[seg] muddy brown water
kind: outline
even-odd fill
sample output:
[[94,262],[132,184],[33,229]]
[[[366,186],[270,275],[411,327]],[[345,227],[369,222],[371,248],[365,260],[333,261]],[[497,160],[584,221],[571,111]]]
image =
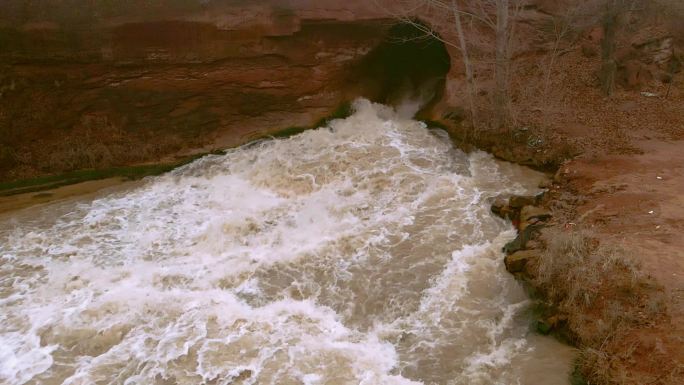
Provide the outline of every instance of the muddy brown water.
[[565,384],[574,354],[571,348],[530,331],[530,303],[518,283],[504,270],[500,248],[516,235],[508,223],[490,215],[488,199],[501,193],[533,193],[541,175],[514,165],[502,163],[483,153],[465,154],[455,149],[442,132],[427,129],[422,123],[397,116],[391,109],[359,99],[353,116],[287,139],[265,141],[231,150],[224,156],[208,156],[172,172],[122,189],[5,214],[0,219],[0,383],[9,384]]

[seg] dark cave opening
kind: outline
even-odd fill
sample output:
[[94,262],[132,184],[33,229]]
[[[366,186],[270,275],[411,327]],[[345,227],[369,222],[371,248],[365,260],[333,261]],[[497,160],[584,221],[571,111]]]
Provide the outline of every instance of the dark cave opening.
[[[408,23],[398,23],[389,28],[387,35],[384,40],[361,60],[355,75],[362,86],[363,95],[376,102],[397,106],[407,101],[419,102],[421,106],[421,111],[426,111],[441,98],[446,82],[446,76],[450,68],[450,57],[444,43],[437,38],[427,34],[415,25]],[[417,20],[416,24],[423,25]]]

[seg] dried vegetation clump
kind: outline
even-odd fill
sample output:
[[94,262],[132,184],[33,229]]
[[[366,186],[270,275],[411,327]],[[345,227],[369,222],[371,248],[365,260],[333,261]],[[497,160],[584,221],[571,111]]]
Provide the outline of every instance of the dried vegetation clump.
[[[590,230],[565,231],[554,227],[545,230],[542,236],[546,244],[546,248],[536,267],[534,283],[541,291],[546,300],[555,306],[555,319],[564,325],[565,336],[580,348],[578,368],[587,384],[626,384],[635,379],[622,378],[620,368],[625,367],[625,361],[633,359],[637,343],[632,344],[630,349],[624,349],[624,344],[630,332],[638,328],[649,328],[669,318],[668,306],[669,298],[664,289],[642,270],[630,251],[614,245],[600,244]],[[665,375],[675,376],[682,368],[672,367]]]

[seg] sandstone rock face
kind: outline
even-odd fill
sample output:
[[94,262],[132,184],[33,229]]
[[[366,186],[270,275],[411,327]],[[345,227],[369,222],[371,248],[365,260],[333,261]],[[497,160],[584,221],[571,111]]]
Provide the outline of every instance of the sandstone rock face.
[[[86,168],[100,168],[146,162],[234,145],[291,126],[307,126],[333,111],[339,104],[361,95],[381,101],[396,101],[402,94],[386,91],[396,74],[363,61],[385,40],[394,21],[378,3],[359,0],[257,0],[159,0],[152,2],[106,2],[5,0],[0,8],[0,181]],[[432,98],[425,117],[442,122],[455,131],[468,119],[467,90],[461,52],[450,44],[438,61],[424,56],[424,52],[401,56],[418,59],[400,71],[412,71],[422,63],[442,62],[447,77],[435,77],[429,72],[401,77],[395,82],[423,97]],[[621,66],[624,83],[636,89],[654,78],[670,82],[672,69],[682,65],[672,56],[673,38],[646,34],[635,39],[620,64],[633,59],[642,64]],[[556,1],[532,0],[518,14],[514,57],[549,49],[548,38],[538,32],[565,8]],[[504,159],[534,166],[547,165],[537,147],[485,147]],[[432,7],[432,12],[421,13],[421,18],[449,42],[457,41],[451,16]],[[478,73],[479,91],[476,102],[486,106],[491,92],[490,70],[484,67]],[[473,43],[473,60],[488,62],[491,49]],[[600,27],[586,34],[587,43],[596,49],[602,37]],[[474,29],[485,45],[493,31]],[[434,83],[429,93],[422,90],[422,83]]]
[[[286,9],[267,2],[232,2],[204,7],[200,1],[160,2],[155,6],[138,2],[121,2],[108,8],[102,4],[76,12],[65,3],[8,1],[3,7],[5,11],[0,18],[0,68],[0,96],[2,103],[0,114],[0,179],[12,179],[85,168],[99,168],[159,160],[168,155],[229,146],[242,143],[260,135],[293,126],[306,126],[331,112],[341,103],[358,94],[349,68],[383,39],[388,23],[375,20],[303,20],[297,9]],[[315,10],[310,10],[303,15],[314,18]]]
[[[86,6],[66,2],[7,0],[0,15],[0,160],[0,181],[87,168],[101,168],[149,162],[232,146],[292,126],[308,127],[343,104],[361,95],[381,102],[401,99],[400,89],[419,89],[425,82],[432,82],[431,98],[439,99],[450,60],[442,44],[416,42],[404,38],[403,51],[390,44],[393,22],[377,5],[362,1],[242,1],[165,0],[153,2],[96,2]],[[424,63],[439,63],[444,67],[426,71]],[[437,61],[426,53],[441,55]]]
[[640,90],[646,86],[651,85],[655,79],[664,83],[670,82],[673,74],[677,73],[680,65],[676,52],[674,38],[668,35],[656,35],[651,31],[641,31],[636,33],[632,40],[631,45],[620,50],[618,59],[619,63],[619,80],[624,88],[630,90]]
[[[367,52],[382,39],[385,27],[381,23],[319,22],[303,22],[300,29],[291,35],[276,37],[268,36],[244,37],[209,24],[194,22],[167,21],[118,25],[107,30],[111,39],[100,47],[101,57],[95,57],[86,51],[5,51],[4,90],[2,94],[3,110],[0,120],[3,146],[12,148],[21,155],[16,160],[17,167],[4,171],[17,177],[82,168],[97,168],[152,160],[187,149],[197,149],[208,143],[225,147],[246,141],[259,135],[292,126],[306,126],[335,109],[339,104],[356,94],[349,70],[351,63]],[[62,151],[67,144],[76,147],[70,152]]]
[[[225,147],[291,125],[309,125],[341,103],[361,94],[382,101],[395,101],[402,97],[387,91],[389,75],[373,76],[372,71],[359,73],[354,67],[385,38],[392,23],[387,7],[392,2],[344,1],[270,0],[250,1],[162,0],[151,2],[95,2],[6,0],[0,13],[0,95],[4,107],[0,117],[0,153],[5,161],[0,167],[0,181],[81,168],[97,168],[158,160],[169,155],[180,155],[210,146]],[[444,57],[432,61],[422,51],[411,55],[417,63],[441,63],[448,72],[446,79],[425,73],[398,79],[406,90],[416,91],[414,97],[433,100],[427,104],[437,118],[442,110],[458,125],[465,117],[452,111],[464,111],[463,68],[459,51],[450,45]],[[553,2],[535,1],[524,8],[521,27],[526,30],[545,23],[557,7]],[[455,41],[451,20],[434,10],[420,16],[447,40]],[[539,42],[525,38],[515,44],[527,48]],[[435,82],[427,92],[418,82]]]

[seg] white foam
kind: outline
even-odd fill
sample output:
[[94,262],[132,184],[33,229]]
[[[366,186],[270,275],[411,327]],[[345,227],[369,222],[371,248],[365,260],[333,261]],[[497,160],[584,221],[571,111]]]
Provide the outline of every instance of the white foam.
[[[180,384],[215,383],[321,383],[401,384],[474,380],[515,380],[507,369],[515,355],[531,354],[517,318],[524,306],[519,290],[501,268],[499,249],[513,234],[506,223],[490,216],[485,200],[501,191],[526,192],[525,185],[510,182],[510,175],[535,181],[536,176],[499,164],[483,152],[467,157],[453,148],[441,133],[431,132],[420,122],[398,117],[390,108],[359,100],[351,117],[288,139],[265,141],[203,158],[166,175],[148,179],[136,188],[59,209],[50,206],[35,210],[28,219],[0,223],[0,321],[0,379],[9,384],[47,381],[84,385],[101,381],[130,384],[148,383],[161,378]],[[492,315],[500,321],[485,321]]]

